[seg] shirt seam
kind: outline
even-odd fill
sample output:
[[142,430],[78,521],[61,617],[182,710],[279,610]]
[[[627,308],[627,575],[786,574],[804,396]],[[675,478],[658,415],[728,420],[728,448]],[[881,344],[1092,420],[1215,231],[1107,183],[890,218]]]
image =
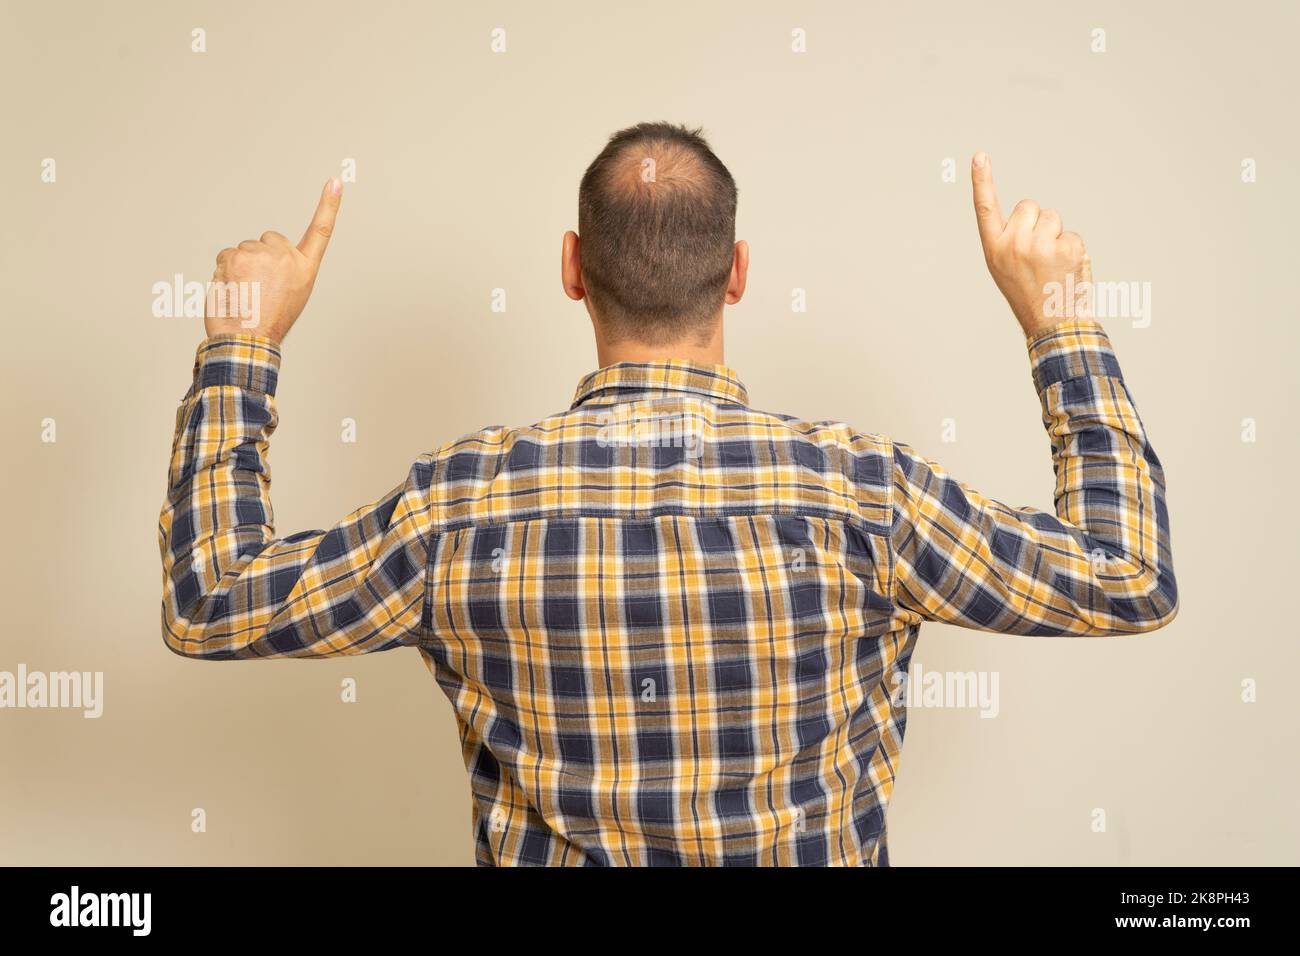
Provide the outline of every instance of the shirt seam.
[[431,459],[430,465],[429,498],[430,526],[426,533],[426,559],[424,580],[422,584],[421,631],[416,646],[421,647],[434,640],[433,619],[433,609],[431,596],[433,577],[433,569],[436,541],[440,536],[438,514],[438,503],[435,495],[436,481],[440,459],[435,454]]
[[508,518],[493,520],[459,520],[436,524],[432,533],[437,536],[464,530],[495,528],[526,522],[564,518],[585,518],[635,521],[669,516],[714,518],[727,517],[788,517],[839,520],[869,534],[886,537],[890,532],[889,525],[874,523],[854,509],[839,510],[808,508],[688,508],[664,507],[646,510],[630,511],[625,510],[597,511],[589,509],[541,509],[523,512]]

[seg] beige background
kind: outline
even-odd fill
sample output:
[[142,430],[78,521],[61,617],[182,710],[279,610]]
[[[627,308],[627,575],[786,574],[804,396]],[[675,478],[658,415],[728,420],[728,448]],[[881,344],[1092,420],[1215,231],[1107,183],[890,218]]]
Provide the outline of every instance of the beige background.
[[[96,722],[69,711],[0,710],[0,863],[470,863],[469,796],[450,708],[413,650],[345,661],[202,664],[170,655],[159,637],[160,574],[156,532],[176,403],[187,386],[200,321],[151,317],[153,282],[207,278],[216,250],[271,228],[295,235],[305,226],[322,182],[351,157],[358,164],[314,298],[287,344],[273,461],[280,533],[325,526],[397,483],[417,453],[486,423],[528,423],[567,405],[577,379],[595,364],[584,310],[563,297],[557,275],[561,233],[575,224],[578,177],[612,130],[646,118],[701,123],[740,184],[739,230],[754,252],[748,295],[729,315],[729,356],[758,406],[890,434],[941,460],[960,479],[1011,504],[1051,507],[1052,473],[1018,330],[983,268],[964,170],[973,150],[989,149],[1005,206],[1026,195],[1053,206],[1087,239],[1099,278],[1152,282],[1152,327],[1107,323],[1168,479],[1182,614],[1150,638],[1077,640],[998,637],[928,625],[916,658],[924,669],[998,671],[1002,714],[984,721],[972,710],[913,709],[888,826],[896,864],[1092,864],[1297,863],[1296,419],[1296,4],[1045,3],[579,4],[194,3],[76,4],[5,0],[0,10],[3,205],[0,211],[3,550],[0,670],[104,670],[106,714]],[[359,702],[340,703],[342,678],[358,679]],[[490,53],[489,32],[505,27],[509,52]],[[342,418],[357,419],[357,444],[340,442]],[[191,28],[207,29],[207,53],[191,53]],[[1107,53],[1090,53],[1092,27],[1106,29]],[[489,311],[494,287],[507,289],[508,313]],[[794,287],[807,289],[809,312],[791,314]],[[790,52],[794,27],[808,31],[808,53]],[[1240,182],[1244,157],[1258,161],[1258,183]],[[207,833],[190,832],[192,808],[207,810]],[[956,418],[958,442],[941,443],[942,419]],[[1242,680],[1258,680],[1258,703],[1241,702]],[[44,417],[57,419],[57,443],[39,440]],[[57,183],[39,181],[44,158],[57,160]],[[1240,440],[1245,417],[1258,421],[1258,442]],[[1093,808],[1107,811],[1107,833],[1091,832]],[[941,182],[941,161],[952,157],[959,181]]]

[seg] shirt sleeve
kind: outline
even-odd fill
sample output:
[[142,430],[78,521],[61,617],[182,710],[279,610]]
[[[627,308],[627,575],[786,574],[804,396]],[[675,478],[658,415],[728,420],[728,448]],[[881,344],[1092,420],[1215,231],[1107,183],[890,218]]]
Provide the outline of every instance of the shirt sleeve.
[[896,444],[893,451],[891,538],[894,551],[893,602],[908,616],[988,631],[1030,635],[1110,635],[1153,631],[1174,619],[1178,608],[1163,471],[1142,425],[1105,331],[1093,320],[1079,320],[1055,327],[1028,342],[1033,380],[1039,395],[1055,471],[1055,515],[1030,508],[1013,508],[983,496],[947,475],[938,463],[918,456],[908,445]]
[[427,558],[431,456],[416,460],[405,481],[376,502],[359,509],[329,529],[276,537],[269,491],[268,441],[278,422],[274,400],[281,354],[272,339],[231,333],[208,338],[198,349],[192,386],[180,404],[159,531],[163,568],[162,630],[166,645],[181,656],[209,659],[340,656],[386,650],[416,642],[421,629]]

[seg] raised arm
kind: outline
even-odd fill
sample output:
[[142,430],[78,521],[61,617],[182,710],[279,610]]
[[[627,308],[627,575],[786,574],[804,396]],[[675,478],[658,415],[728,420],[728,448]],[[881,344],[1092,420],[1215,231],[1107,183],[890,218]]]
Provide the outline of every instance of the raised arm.
[[268,440],[277,423],[274,400],[280,360],[279,344],[307,301],[337,214],[341,187],[330,181],[311,224],[297,247],[275,232],[220,253],[213,288],[225,285],[225,300],[210,295],[205,324],[209,337],[198,347],[193,382],[178,411],[165,503],[158,526],[163,565],[162,628],[166,645],[180,655],[206,659],[334,656],[384,650],[415,642],[421,625],[427,548],[430,458],[417,460],[405,481],[378,501],[360,509],[331,528],[276,538],[269,492]]
[[1163,470],[1145,432],[1105,332],[1090,318],[1063,319],[1047,305],[1054,282],[1065,288],[1067,274],[1075,277],[1081,297],[1074,314],[1090,315],[1091,271],[1081,238],[1062,231],[1059,215],[1029,202],[1019,203],[1008,221],[1002,218],[987,159],[980,153],[971,167],[977,218],[988,266],[1025,332],[1056,474],[1055,514],[1007,505],[985,498],[903,444],[894,446],[893,464],[894,601],[917,618],[1006,633],[1054,635],[1104,635],[1151,632],[1174,619],[1178,607]]

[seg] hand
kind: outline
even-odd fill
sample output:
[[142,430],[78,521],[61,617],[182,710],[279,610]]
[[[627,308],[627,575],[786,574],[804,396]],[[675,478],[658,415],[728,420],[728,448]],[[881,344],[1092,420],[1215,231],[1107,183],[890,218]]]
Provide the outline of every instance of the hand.
[[1042,210],[1032,199],[1019,201],[1008,220],[1003,218],[993,182],[988,156],[982,152],[976,154],[972,163],[973,194],[980,236],[989,270],[1028,338],[1076,317],[1091,316],[1092,265],[1080,235],[1062,231],[1062,221],[1056,210]]
[[266,336],[278,342],[282,340],[306,305],[331,235],[341,200],[342,182],[333,177],[325,186],[312,221],[296,247],[285,236],[273,231],[265,232],[259,240],[245,240],[235,248],[225,248],[218,254],[205,308],[205,328],[208,336],[232,332]]

